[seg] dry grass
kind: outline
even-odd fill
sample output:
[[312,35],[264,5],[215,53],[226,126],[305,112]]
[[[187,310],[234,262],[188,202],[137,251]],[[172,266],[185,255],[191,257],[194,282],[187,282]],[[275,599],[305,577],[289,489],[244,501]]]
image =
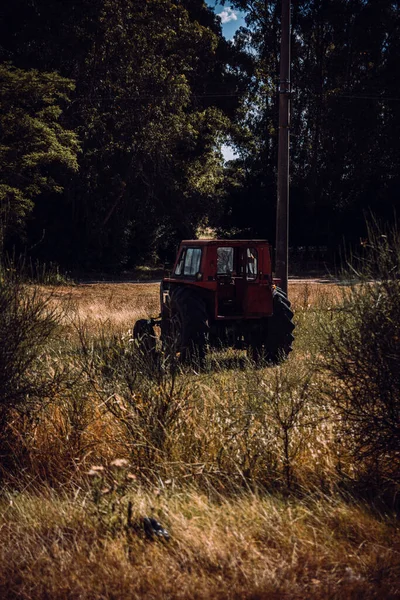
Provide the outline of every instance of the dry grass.
[[[113,323],[131,324],[132,319],[140,318],[159,313],[159,284],[155,283],[100,283],[98,284],[81,284],[73,286],[57,286],[54,290],[54,297],[67,307],[74,306],[78,309],[81,317],[102,321],[109,320]],[[309,283],[291,282],[289,286],[289,296],[295,307],[306,303],[312,306],[321,302],[321,298],[325,298],[330,302],[340,299],[341,286],[334,284]]]
[[110,331],[120,332],[132,327],[136,320],[152,316],[159,316],[159,286],[155,284],[139,284],[117,283],[105,284],[84,284],[73,286],[57,286],[53,292],[54,301],[64,309],[67,317],[84,322],[94,331],[100,324],[106,324]]
[[[212,368],[204,373],[182,372],[174,376],[149,372],[136,356],[128,332],[135,320],[158,312],[158,286],[154,284],[98,284],[56,288],[53,301],[64,308],[65,345],[60,355],[71,367],[70,385],[39,413],[34,423],[16,419],[13,425],[19,445],[14,448],[20,467],[3,489],[0,504],[0,598],[253,598],[400,598],[400,540],[397,520],[388,513],[381,517],[348,493],[358,472],[337,434],[337,420],[325,398],[323,377],[315,367],[319,354],[317,321],[328,316],[342,295],[339,285],[291,284],[290,294],[298,325],[295,353],[283,367],[256,369],[242,354],[231,351],[209,358]],[[142,521],[147,513],[159,518],[172,534],[170,542],[150,541],[144,535]],[[129,461],[118,470],[111,466],[116,457]],[[77,330],[86,345],[84,354],[78,342]]]
[[[327,498],[311,498],[305,501],[284,501],[271,497],[248,496],[235,500],[213,501],[197,492],[167,492],[159,496],[138,490],[129,495],[132,506],[132,521],[128,527],[124,516],[128,502],[110,507],[107,525],[86,493],[78,490],[73,500],[47,491],[36,497],[23,494],[3,499],[0,523],[0,593],[2,598],[63,598],[271,598],[396,598],[400,592],[399,534],[394,521],[380,519],[359,506]],[[141,523],[145,514],[155,514],[171,534],[170,542],[150,541],[144,535]]]

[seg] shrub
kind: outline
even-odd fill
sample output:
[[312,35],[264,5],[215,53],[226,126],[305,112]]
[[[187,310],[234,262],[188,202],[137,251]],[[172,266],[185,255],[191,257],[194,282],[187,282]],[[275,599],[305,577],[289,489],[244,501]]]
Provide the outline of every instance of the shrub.
[[350,270],[353,280],[349,287],[344,288],[341,306],[332,313],[331,320],[323,323],[325,343],[325,365],[332,378],[329,393],[339,410],[346,440],[350,445],[356,459],[374,468],[374,473],[384,477],[399,478],[400,434],[400,235],[396,227],[388,231],[374,223],[368,227],[368,240],[364,242],[364,252],[360,257],[351,259]]
[[10,425],[11,416],[21,416],[31,419],[35,410],[42,405],[45,400],[56,393],[60,377],[57,367],[52,364],[46,351],[48,343],[57,330],[58,320],[56,311],[51,305],[51,294],[47,294],[35,287],[26,287],[15,276],[0,279],[0,447],[3,459],[2,463],[3,467],[7,466],[6,456],[10,456],[12,432]]

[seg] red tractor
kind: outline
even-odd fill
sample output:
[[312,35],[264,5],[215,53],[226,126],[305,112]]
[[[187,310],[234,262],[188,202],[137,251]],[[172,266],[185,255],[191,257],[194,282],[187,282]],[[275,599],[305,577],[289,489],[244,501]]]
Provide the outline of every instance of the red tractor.
[[207,347],[225,347],[246,348],[251,356],[257,360],[262,356],[267,362],[277,363],[286,358],[292,349],[294,323],[293,316],[286,294],[276,285],[277,281],[272,278],[271,247],[266,240],[186,240],[181,243],[172,274],[161,281],[160,295],[161,313],[158,319],[140,320],[134,325],[133,335],[142,347],[152,352],[156,349],[155,324],[161,327],[161,342],[164,350],[180,357],[183,362],[188,362],[197,356],[200,361],[204,359]]

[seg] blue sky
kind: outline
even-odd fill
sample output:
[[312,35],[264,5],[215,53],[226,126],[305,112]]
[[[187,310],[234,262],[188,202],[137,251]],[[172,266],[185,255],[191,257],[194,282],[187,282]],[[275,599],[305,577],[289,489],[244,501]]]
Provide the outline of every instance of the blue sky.
[[244,24],[244,17],[245,13],[232,8],[232,7],[229,3],[229,1],[223,6],[214,0],[206,0],[207,5],[214,9],[215,13],[220,16],[224,36],[228,39],[232,39],[236,31],[240,26]]

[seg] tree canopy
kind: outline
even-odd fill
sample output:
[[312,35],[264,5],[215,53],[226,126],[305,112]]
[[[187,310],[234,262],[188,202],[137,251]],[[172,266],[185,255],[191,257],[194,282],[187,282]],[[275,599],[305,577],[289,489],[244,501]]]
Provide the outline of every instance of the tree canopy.
[[61,193],[63,189],[63,180],[67,172],[77,172],[79,144],[75,133],[64,128],[61,121],[62,107],[68,103],[70,95],[74,89],[73,81],[60,77],[57,73],[17,69],[8,63],[0,65],[0,126],[2,133],[0,147],[0,244],[2,248],[8,238],[19,231],[34,207],[34,199],[43,192]]
[[[395,75],[400,54],[400,3],[387,0],[301,0],[292,3],[292,41],[291,208],[291,227],[290,240],[292,245],[327,244],[336,249],[345,236],[348,240],[357,240],[364,230],[363,213],[371,211],[380,216],[393,215],[393,208],[399,205],[400,177],[399,117],[400,83]],[[278,106],[276,92],[279,79],[280,1],[237,0],[231,4],[247,11],[246,24],[236,35],[236,44],[247,51],[252,60],[254,77],[243,101],[243,119],[236,131],[235,140],[240,152],[238,160],[230,166],[231,189],[221,231],[228,231],[244,223],[248,234],[259,235],[268,228],[268,236],[273,240],[276,179]],[[255,218],[256,214],[263,215],[268,225]],[[252,214],[247,213],[251,201]]]
[[5,23],[17,23],[12,35],[4,33],[3,55],[20,67],[60,73],[74,81],[76,86],[74,98],[66,114],[66,124],[79,138],[82,148],[78,171],[71,179],[63,197],[56,210],[49,190],[38,190],[32,219],[28,224],[29,236],[39,238],[43,228],[48,232],[41,245],[43,254],[56,252],[58,260],[74,262],[78,258],[85,266],[129,264],[143,258],[150,252],[159,252],[179,236],[193,236],[197,226],[218,201],[223,177],[222,157],[218,149],[218,139],[229,126],[229,117],[235,109],[231,102],[221,102],[220,91],[237,85],[226,67],[227,44],[215,15],[200,2],[173,2],[162,0],[98,0],[94,2],[75,0],[67,3],[39,0],[34,4],[22,1],[7,7]]
[[[1,139],[0,220],[4,247],[33,248],[37,256],[80,268],[119,268],[169,254],[180,238],[194,236],[200,225],[211,225],[223,236],[241,235],[274,238],[275,223],[280,22],[280,1],[232,0],[232,6],[246,11],[246,26],[239,29],[233,43],[223,38],[220,21],[202,0],[34,0],[16,0],[5,5],[0,29]],[[400,184],[400,112],[400,83],[395,75],[400,56],[400,5],[392,0],[298,0],[292,7],[292,26],[291,245],[296,246],[325,244],[335,249],[344,237],[354,241],[362,234],[363,212],[370,210],[382,216],[398,204]],[[228,139],[239,156],[225,165],[220,145]]]

